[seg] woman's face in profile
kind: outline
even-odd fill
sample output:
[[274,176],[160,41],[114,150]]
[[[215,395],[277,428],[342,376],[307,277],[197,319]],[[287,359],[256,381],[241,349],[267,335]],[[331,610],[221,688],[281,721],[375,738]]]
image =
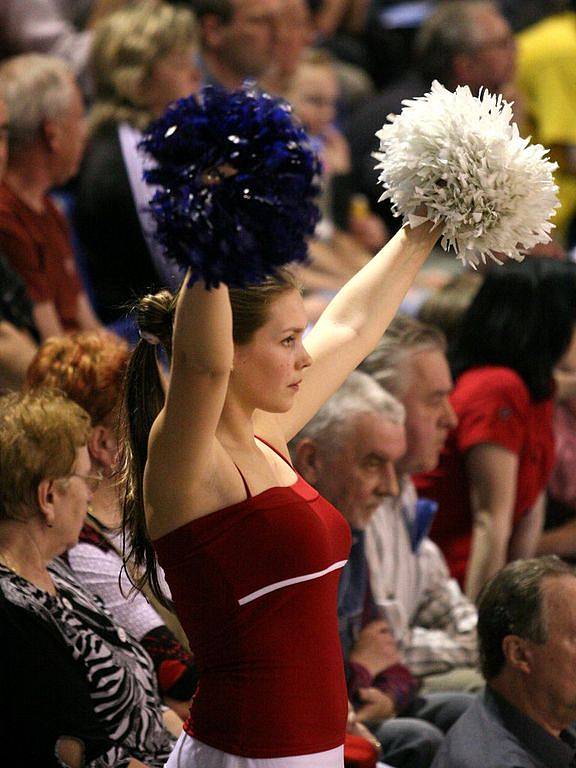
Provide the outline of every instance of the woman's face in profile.
[[155,117],[161,116],[169,104],[181,98],[185,98],[199,91],[201,84],[201,75],[196,63],[196,48],[193,44],[174,49],[153,64],[151,70],[143,86],[143,93]]
[[87,447],[83,446],[76,451],[76,459],[70,472],[67,476],[54,482],[54,521],[53,525],[54,533],[60,539],[62,553],[76,545],[91,502],[93,497],[93,476],[90,459]]

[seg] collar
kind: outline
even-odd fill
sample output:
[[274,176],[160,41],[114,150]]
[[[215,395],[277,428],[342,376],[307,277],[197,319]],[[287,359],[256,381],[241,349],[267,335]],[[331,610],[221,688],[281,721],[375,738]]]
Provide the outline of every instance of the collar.
[[514,735],[520,744],[543,764],[551,768],[571,768],[575,765],[576,751],[576,733],[572,728],[562,731],[559,738],[554,737],[539,724],[516,708],[487,684],[484,694],[484,702],[488,710],[497,717],[508,731]]
[[409,537],[412,553],[417,553],[423,540],[427,537],[438,509],[438,503],[430,499],[417,497],[415,488],[409,475],[404,475],[400,480],[401,492],[398,498],[400,511]]

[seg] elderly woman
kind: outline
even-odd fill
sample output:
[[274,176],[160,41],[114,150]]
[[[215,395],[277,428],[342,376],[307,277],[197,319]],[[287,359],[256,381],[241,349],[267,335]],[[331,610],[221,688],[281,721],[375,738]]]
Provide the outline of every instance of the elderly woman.
[[142,646],[114,622],[99,600],[84,590],[58,557],[76,544],[97,485],[87,446],[91,428],[88,414],[58,392],[10,394],[0,399],[0,654],[0,688],[5,705],[0,723],[2,763],[30,768],[60,766],[103,768],[110,767],[163,766],[174,742],[162,723],[162,710],[152,662]]
[[[100,597],[118,624],[140,641],[153,660],[160,690],[165,703],[183,719],[187,718],[189,702],[196,686],[196,673],[191,654],[179,642],[156,610],[162,610],[159,604],[151,605],[152,596],[138,593],[127,598],[131,585],[123,569],[120,503],[116,471],[118,447],[115,429],[118,405],[129,356],[128,345],[113,334],[104,332],[85,332],[63,337],[54,337],[43,343],[32,362],[27,375],[27,385],[32,388],[45,387],[57,388],[85,409],[90,417],[91,427],[87,442],[92,474],[102,476],[102,481],[94,492],[89,512],[79,537],[79,543],[66,553],[66,560],[83,586]],[[168,616],[167,620],[176,631],[182,631],[174,616]]]
[[76,226],[87,262],[87,270],[98,313],[106,324],[122,318],[135,296],[142,295],[152,288],[171,283],[171,272],[151,237],[151,227],[146,211],[150,190],[142,180],[142,160],[137,149],[142,130],[155,118],[162,114],[170,102],[189,95],[200,87],[200,74],[195,65],[196,41],[196,22],[188,8],[172,6],[159,0],[145,0],[112,14],[96,26],[92,50],[92,65],[95,87],[95,102],[90,115],[90,138],[80,173],[77,193]]

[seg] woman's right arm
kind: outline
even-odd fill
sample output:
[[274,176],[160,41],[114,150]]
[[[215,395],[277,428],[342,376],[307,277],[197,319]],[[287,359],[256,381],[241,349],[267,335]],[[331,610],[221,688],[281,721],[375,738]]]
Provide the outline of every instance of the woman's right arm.
[[[191,500],[195,486],[206,477],[213,463],[216,431],[224,404],[234,353],[232,333],[232,317],[228,289],[223,285],[216,289],[206,290],[202,281],[189,288],[183,287],[177,303],[174,325],[171,371],[165,404],[151,430],[145,477],[149,517],[148,521],[156,535],[166,532],[194,516],[190,506],[182,503]],[[157,507],[161,508],[161,519],[154,515]]]
[[471,448],[466,455],[466,468],[469,484],[470,502],[473,515],[473,528],[470,557],[466,577],[465,591],[470,600],[475,600],[484,583],[506,564],[508,557],[508,548],[512,531],[513,513],[517,490],[518,456],[511,451],[495,444],[482,443]]

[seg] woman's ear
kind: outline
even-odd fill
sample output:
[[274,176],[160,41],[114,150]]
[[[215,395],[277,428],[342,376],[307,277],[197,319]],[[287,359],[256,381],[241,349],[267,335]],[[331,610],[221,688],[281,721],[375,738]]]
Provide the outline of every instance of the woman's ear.
[[37,493],[37,498],[40,514],[44,522],[47,527],[53,527],[55,519],[55,484],[53,480],[44,479],[38,484]]

